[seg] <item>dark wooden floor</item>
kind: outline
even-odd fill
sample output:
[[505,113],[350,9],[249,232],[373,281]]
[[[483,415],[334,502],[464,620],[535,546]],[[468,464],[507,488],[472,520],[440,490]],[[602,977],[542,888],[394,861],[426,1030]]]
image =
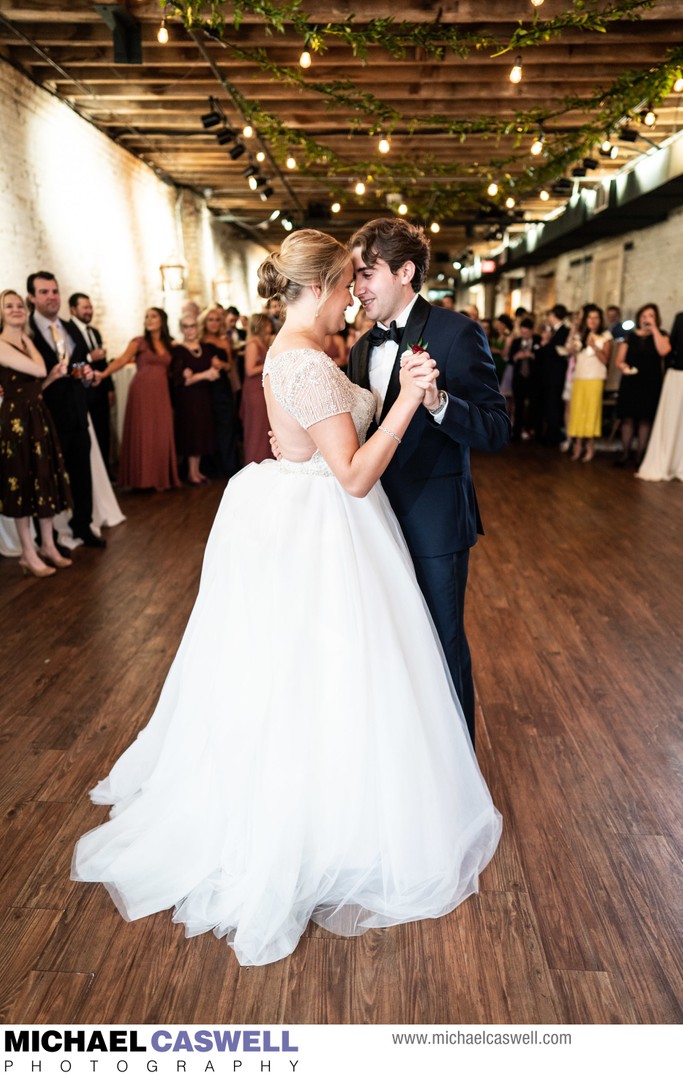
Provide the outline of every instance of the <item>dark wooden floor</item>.
[[0,562],[1,655],[0,1018],[8,1023],[247,1022],[500,1023],[679,1022],[682,1014],[680,749],[683,489],[679,484],[645,484],[600,458],[592,466],[574,465],[558,454],[523,445],[498,457],[476,459],[475,469],[488,535],[473,554],[468,615],[479,703],[480,759],[505,822],[504,839],[478,895],[446,918],[340,940],[312,927],[292,957],[269,967],[241,970],[225,943],[208,934],[187,941],[168,913],[129,925],[119,918],[102,887],[71,884],[68,868],[75,838],[104,819],[107,810],[90,805],[86,792],[108,769],[149,715],[181,634],[196,591],[203,545],[222,490],[216,483],[205,489],[123,497],[128,522],[110,533],[107,551],[81,550],[74,568],[46,581],[22,578],[14,561]]

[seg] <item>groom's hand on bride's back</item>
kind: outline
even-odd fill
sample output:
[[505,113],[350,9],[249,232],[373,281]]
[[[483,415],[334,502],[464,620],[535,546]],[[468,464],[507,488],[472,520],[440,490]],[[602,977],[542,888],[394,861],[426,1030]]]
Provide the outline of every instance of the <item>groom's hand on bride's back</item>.
[[279,443],[275,435],[272,430],[269,430],[268,433],[271,450],[273,455],[276,460],[282,460],[282,453],[280,448]]

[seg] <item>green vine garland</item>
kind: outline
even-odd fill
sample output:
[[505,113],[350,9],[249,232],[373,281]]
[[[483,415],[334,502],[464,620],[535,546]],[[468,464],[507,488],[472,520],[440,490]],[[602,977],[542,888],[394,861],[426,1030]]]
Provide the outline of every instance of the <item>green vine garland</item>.
[[[242,111],[270,147],[280,165],[293,150],[304,156],[298,171],[326,180],[330,194],[340,199],[348,196],[349,180],[368,177],[374,185],[365,200],[377,200],[389,191],[410,190],[411,213],[425,216],[427,212],[447,217],[483,204],[485,187],[495,177],[503,195],[513,190],[517,201],[564,174],[578,160],[590,154],[606,133],[621,125],[645,99],[656,107],[670,92],[683,64],[683,45],[669,49],[661,61],[647,70],[626,70],[612,84],[584,97],[567,96],[553,108],[536,107],[516,112],[512,121],[485,115],[462,121],[438,114],[411,119],[348,79],[326,82],[312,79],[299,69],[276,64],[264,48],[250,48],[239,44],[238,34],[227,35],[228,26],[238,32],[247,15],[264,19],[266,34],[298,32],[309,51],[322,55],[330,43],[347,46],[364,63],[370,47],[379,46],[396,58],[404,57],[408,48],[417,48],[436,61],[450,52],[464,58],[474,51],[487,51],[492,57],[542,44],[569,30],[605,32],[610,21],[639,19],[643,10],[652,8],[657,0],[616,0],[600,9],[598,0],[572,0],[571,9],[545,21],[536,11],[530,25],[520,24],[506,42],[488,33],[461,32],[458,28],[442,24],[439,16],[427,23],[396,22],[393,18],[377,18],[356,27],[353,14],[342,24],[311,25],[300,0],[275,3],[268,0],[209,0],[161,0],[161,6],[180,15],[187,29],[202,30],[222,40],[225,47],[280,82],[323,97],[330,108],[339,106],[353,110],[352,134],[411,132],[433,127],[464,142],[470,136],[497,140],[514,133],[517,151],[526,135],[545,130],[545,158],[528,165],[528,152],[516,152],[489,162],[488,167],[443,165],[427,157],[418,164],[413,160],[348,161],[314,138],[291,127],[232,87]],[[570,132],[551,129],[572,110],[590,114],[590,120]],[[467,187],[434,186],[419,190],[420,180],[441,175],[455,181],[468,178]]]

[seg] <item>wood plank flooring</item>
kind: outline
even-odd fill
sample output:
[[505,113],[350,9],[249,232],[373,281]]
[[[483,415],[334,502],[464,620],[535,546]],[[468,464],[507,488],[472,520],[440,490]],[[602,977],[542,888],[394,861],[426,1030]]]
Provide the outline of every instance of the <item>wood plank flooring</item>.
[[67,875],[75,839],[107,816],[85,795],[147,721],[182,633],[197,588],[204,542],[222,492],[220,484],[168,494],[132,494],[121,498],[128,522],[110,532],[107,551],[77,550],[75,567],[47,580],[23,579],[14,560],[0,561],[0,762],[0,1018],[7,1023],[248,1022],[329,1023],[674,1023],[683,1019],[680,862],[683,839],[680,804],[683,588],[681,561],[683,489],[680,484],[649,484],[610,467],[605,455],[587,467],[529,444],[493,457],[477,457],[474,466],[487,535],[472,554],[468,617],[478,699],[479,759],[504,819],[504,838],[478,894],[446,918],[340,940],[312,926],[291,958],[264,968],[240,969],[227,945],[210,934],[188,940],[166,913],[129,925],[122,921],[102,887],[72,884]]

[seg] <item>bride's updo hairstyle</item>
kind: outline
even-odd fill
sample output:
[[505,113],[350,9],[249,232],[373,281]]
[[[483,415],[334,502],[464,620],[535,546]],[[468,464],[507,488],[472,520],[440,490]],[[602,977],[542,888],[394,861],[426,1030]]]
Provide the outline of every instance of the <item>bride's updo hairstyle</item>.
[[265,299],[279,298],[284,304],[294,302],[305,287],[316,285],[322,288],[319,308],[337,285],[350,260],[349,250],[329,235],[313,229],[302,229],[287,236],[279,251],[270,254],[258,269],[258,295]]

